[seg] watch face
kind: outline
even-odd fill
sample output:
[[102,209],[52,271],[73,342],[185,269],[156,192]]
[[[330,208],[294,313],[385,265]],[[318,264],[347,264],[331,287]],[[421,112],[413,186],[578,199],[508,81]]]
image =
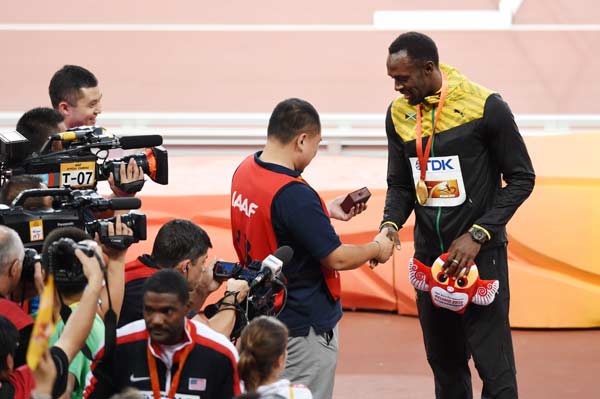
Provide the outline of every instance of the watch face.
[[470,232],[471,235],[474,241],[475,241],[482,244],[486,242],[487,238],[487,236],[484,231],[483,231],[479,229],[472,229]]

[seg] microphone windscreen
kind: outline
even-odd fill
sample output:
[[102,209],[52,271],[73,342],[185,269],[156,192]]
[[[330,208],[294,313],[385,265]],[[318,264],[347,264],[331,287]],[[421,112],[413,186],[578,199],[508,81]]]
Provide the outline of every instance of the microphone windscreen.
[[115,210],[122,210],[139,209],[141,206],[141,200],[138,198],[114,198],[109,200],[110,202],[110,209]]
[[120,144],[123,150],[131,149],[160,146],[163,142],[163,139],[161,135],[141,135],[137,136],[124,136],[119,138]]
[[294,253],[293,249],[289,246],[285,245],[277,249],[273,255],[279,259],[280,260],[281,260],[284,265],[288,263],[292,258]]

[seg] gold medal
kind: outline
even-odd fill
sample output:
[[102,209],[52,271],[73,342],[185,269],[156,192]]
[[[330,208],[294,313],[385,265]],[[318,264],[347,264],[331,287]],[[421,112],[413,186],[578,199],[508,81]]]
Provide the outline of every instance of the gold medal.
[[416,195],[418,203],[423,206],[427,202],[428,198],[428,190],[426,185],[424,181],[420,179],[416,186]]
[[[424,206],[428,199],[429,195],[427,187],[425,183],[427,165],[430,154],[437,123],[440,117],[445,101],[448,89],[448,80],[446,75],[442,71],[442,84],[440,92],[440,98],[432,125],[432,129],[431,136],[427,142],[425,150],[423,150],[422,135],[422,117],[421,104],[418,104],[416,110],[416,130],[415,128],[416,139],[415,143],[420,173],[420,178],[416,186],[416,195],[418,203],[422,206]],[[432,117],[434,111],[432,109]]]

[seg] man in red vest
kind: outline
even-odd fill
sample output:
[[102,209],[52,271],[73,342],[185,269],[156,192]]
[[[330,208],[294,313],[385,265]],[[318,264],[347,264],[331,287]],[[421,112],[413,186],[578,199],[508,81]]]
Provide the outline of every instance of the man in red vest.
[[320,118],[314,107],[302,99],[288,99],[278,104],[271,115],[268,128],[267,143],[263,150],[246,158],[235,172],[232,183],[231,214],[233,241],[240,262],[245,265],[253,261],[260,261],[283,245],[292,246],[294,253],[292,260],[284,265],[283,271],[288,280],[288,292],[287,301],[278,317],[289,327],[288,355],[284,377],[295,383],[301,383],[309,387],[316,398],[327,399],[332,397],[337,356],[337,324],[342,315],[339,271],[355,269],[371,260],[386,262],[393,252],[393,242],[381,232],[371,242],[361,245],[342,244],[330,221],[330,217],[346,221],[365,208],[353,209],[347,214],[339,207],[343,198],[338,198],[327,206],[315,190],[304,181],[300,175],[316,155],[321,138]]

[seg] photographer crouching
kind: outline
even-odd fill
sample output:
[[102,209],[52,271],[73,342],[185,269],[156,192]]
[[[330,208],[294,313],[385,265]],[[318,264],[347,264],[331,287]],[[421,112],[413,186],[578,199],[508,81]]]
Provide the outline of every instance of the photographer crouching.
[[152,253],[140,256],[134,261],[127,263],[125,271],[125,294],[122,311],[119,320],[119,327],[143,318],[143,285],[147,278],[162,269],[174,269],[187,279],[190,293],[190,316],[199,321],[207,323],[212,329],[229,337],[233,331],[236,321],[236,313],[235,304],[244,300],[248,292],[248,283],[243,280],[229,279],[226,283],[226,296],[221,302],[214,316],[205,321],[198,313],[209,294],[217,290],[222,283],[215,280],[213,276],[214,261],[208,262],[208,251],[212,246],[209,236],[202,228],[188,220],[176,219],[168,222],[161,227],[154,241]]

